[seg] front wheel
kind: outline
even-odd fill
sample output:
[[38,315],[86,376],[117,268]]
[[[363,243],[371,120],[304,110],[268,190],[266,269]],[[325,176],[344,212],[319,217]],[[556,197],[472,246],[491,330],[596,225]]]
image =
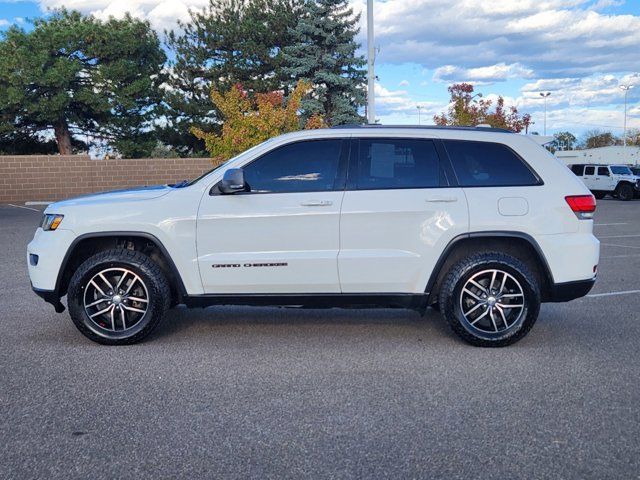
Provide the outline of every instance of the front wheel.
[[489,347],[500,347],[512,344],[524,337],[533,326],[538,316],[540,305],[540,291],[537,280],[526,265],[512,256],[495,252],[488,252],[474,255],[464,258],[457,262],[446,275],[439,292],[439,301],[441,312],[455,333],[466,342],[476,346]]
[[70,315],[78,330],[91,340],[103,344],[115,345],[135,343],[142,340],[156,328],[169,306],[171,297],[169,285],[160,267],[149,257],[139,252],[122,249],[115,249],[101,252],[89,258],[74,273],[70,281],[68,291],[68,303]]

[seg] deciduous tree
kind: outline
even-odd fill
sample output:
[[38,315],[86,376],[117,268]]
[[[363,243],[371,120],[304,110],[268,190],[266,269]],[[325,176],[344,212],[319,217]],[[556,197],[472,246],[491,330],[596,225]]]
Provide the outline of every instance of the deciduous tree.
[[220,134],[204,131],[195,126],[192,130],[193,134],[204,142],[213,160],[214,164],[218,164],[270,138],[281,134],[306,128],[319,128],[323,126],[322,119],[318,116],[311,116],[304,124],[300,113],[301,101],[311,86],[300,81],[286,100],[281,90],[251,95],[239,83],[224,93],[215,90],[211,91],[211,100],[224,121]]
[[449,110],[433,117],[436,125],[469,126],[475,126],[481,124],[488,124],[496,128],[502,128],[518,132],[527,131],[532,122],[529,114],[520,114],[515,106],[505,107],[504,97],[499,96],[492,111],[491,108],[493,104],[491,100],[483,98],[481,94],[474,94],[474,86],[468,83],[452,84],[448,89],[451,96]]

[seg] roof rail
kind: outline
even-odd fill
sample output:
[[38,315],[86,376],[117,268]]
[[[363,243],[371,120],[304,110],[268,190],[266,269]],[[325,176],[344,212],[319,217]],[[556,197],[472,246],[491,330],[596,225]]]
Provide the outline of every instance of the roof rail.
[[452,130],[475,131],[490,132],[513,133],[511,130],[500,128],[481,126],[450,126],[428,125],[393,125],[371,124],[347,124],[330,127],[333,129],[360,128],[366,129],[369,128],[416,129],[441,130]]

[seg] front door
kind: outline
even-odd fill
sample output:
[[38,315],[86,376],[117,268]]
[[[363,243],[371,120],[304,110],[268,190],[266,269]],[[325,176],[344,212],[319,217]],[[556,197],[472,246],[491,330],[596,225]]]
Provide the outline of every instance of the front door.
[[229,195],[221,195],[216,188],[202,200],[198,215],[197,236],[198,260],[204,290],[206,294],[281,293],[336,293],[340,291],[337,266],[339,243],[339,218],[344,189],[346,158],[341,158],[344,143],[348,148],[348,141],[339,139],[324,139],[292,143],[278,147],[243,166],[247,191]]
[[419,138],[362,138],[353,142],[348,184],[343,203],[340,229],[341,247],[338,261],[342,293],[423,293],[431,273],[446,245],[456,236],[468,231],[468,212],[466,199],[462,188],[450,187],[434,140]]

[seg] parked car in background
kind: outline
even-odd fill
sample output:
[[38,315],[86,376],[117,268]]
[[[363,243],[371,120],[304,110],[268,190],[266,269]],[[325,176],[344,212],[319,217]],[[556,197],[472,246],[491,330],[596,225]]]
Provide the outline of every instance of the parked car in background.
[[402,307],[423,311],[430,306],[439,309],[457,336],[476,346],[509,346],[529,333],[538,316],[541,302],[566,301],[586,295],[595,283],[600,246],[592,231],[595,200],[583,183],[531,138],[492,128],[463,128],[358,126],[304,131],[279,136],[249,150],[194,181],[167,186],[86,196],[49,205],[27,251],[29,273],[34,291],[62,312],[61,298],[66,294],[70,315],[77,328],[90,339],[103,344],[127,344],[142,340],[157,326],[167,310],[173,305],[202,306],[225,304],[325,307]]
[[576,176],[580,177],[584,183],[594,195],[598,199],[602,199],[608,194],[625,201],[630,200],[636,197],[640,196],[640,176],[634,174],[630,167],[623,165],[604,165],[577,164],[569,166]]

